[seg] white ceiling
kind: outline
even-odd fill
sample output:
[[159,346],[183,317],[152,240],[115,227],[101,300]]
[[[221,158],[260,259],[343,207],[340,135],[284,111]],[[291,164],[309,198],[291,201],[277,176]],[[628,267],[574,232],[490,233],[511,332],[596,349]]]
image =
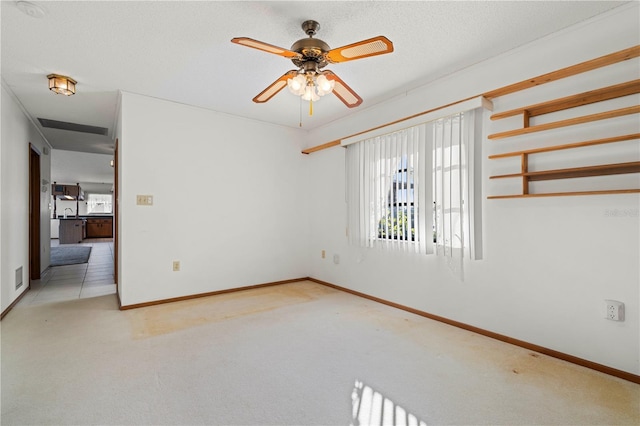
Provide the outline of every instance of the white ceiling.
[[[284,90],[266,104],[254,104],[251,99],[288,70],[295,68],[288,59],[231,43],[233,37],[248,37],[289,49],[296,40],[306,37],[300,27],[303,20],[314,19],[321,24],[317,36],[334,48],[379,35],[387,36],[394,44],[394,53],[328,66],[365,99],[360,108],[348,109],[335,96],[325,96],[315,106],[312,118],[303,113],[303,128],[312,129],[425,84],[438,78],[515,48],[626,3],[611,1],[553,1],[403,2],[367,1],[334,2],[158,1],[33,1],[45,11],[45,17],[35,18],[20,11],[15,1],[2,1],[0,5],[1,21],[1,77],[33,119],[43,118],[109,128],[108,137],[70,131],[39,128],[54,148],[99,153],[112,153],[118,89],[286,126],[299,127],[300,100]],[[67,75],[78,81],[76,95],[68,97],[48,92],[46,76],[51,73]]]

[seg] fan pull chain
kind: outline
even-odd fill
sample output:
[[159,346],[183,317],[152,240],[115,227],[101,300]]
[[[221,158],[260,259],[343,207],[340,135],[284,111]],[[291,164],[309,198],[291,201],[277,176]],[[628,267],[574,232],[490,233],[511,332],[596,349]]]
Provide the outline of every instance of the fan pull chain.
[[299,127],[302,127],[302,99],[300,96],[299,101],[300,99],[299,106]]
[[309,110],[309,116],[312,116],[313,114],[313,103],[312,99],[310,99]]

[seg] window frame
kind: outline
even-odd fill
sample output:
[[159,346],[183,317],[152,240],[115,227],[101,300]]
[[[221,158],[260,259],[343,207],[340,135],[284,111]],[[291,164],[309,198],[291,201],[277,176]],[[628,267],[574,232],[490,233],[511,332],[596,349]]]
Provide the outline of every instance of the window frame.
[[[460,184],[460,218],[466,228],[457,235],[462,235],[462,247],[455,247],[457,258],[482,259],[482,226],[481,143],[484,136],[482,130],[484,121],[489,117],[485,112],[493,109],[490,101],[480,97],[442,108],[437,111],[380,128],[353,137],[342,139],[341,144],[347,148],[346,164],[347,233],[350,243],[362,247],[399,248],[426,254],[435,253],[444,257],[451,256],[453,251],[449,240],[449,250],[437,250],[438,240],[438,222],[445,219],[437,216],[450,212],[439,211],[436,197],[434,161],[437,154],[435,147],[434,122],[460,115],[460,138],[466,140],[464,147],[460,147],[458,154],[465,157],[464,171],[452,179],[465,180]],[[409,190],[410,180],[408,167],[402,168],[402,161],[395,160],[397,164],[388,178],[389,186],[384,190],[386,207],[384,215],[373,215],[369,212],[377,199],[369,194],[373,181],[376,176],[372,177],[367,162],[375,150],[367,145],[382,138],[411,129],[423,129],[425,146],[419,150],[418,159],[424,164],[419,177],[413,176],[414,193],[418,190],[419,201],[410,202]],[[395,238],[395,232],[379,232],[380,222],[388,221],[383,225],[388,226],[399,218],[398,209],[407,212],[412,208],[413,213],[406,216],[407,229],[411,229],[411,220],[418,223],[419,238]],[[402,172],[407,176],[402,188],[391,187],[400,180],[394,176]],[[389,160],[394,158],[395,151],[390,150]],[[399,234],[407,235],[402,229],[398,229]],[[424,173],[425,163],[430,169]],[[401,191],[406,191],[404,195],[400,196]],[[420,248],[411,249],[410,245]]]
[[[102,214],[109,215],[113,214],[113,194],[92,193],[88,193],[86,196],[87,214]],[[97,212],[93,211],[95,205],[100,204],[100,202],[91,200],[95,197],[110,197],[110,202],[103,202],[110,207],[109,211]]]

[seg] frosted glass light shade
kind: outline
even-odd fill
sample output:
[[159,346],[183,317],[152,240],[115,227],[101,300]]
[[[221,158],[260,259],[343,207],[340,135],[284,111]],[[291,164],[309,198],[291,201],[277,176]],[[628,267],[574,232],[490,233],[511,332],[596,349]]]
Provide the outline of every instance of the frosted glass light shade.
[[316,82],[318,95],[323,96],[328,93],[329,93],[333,90],[335,83],[334,81],[327,79],[325,75],[320,75],[316,78]]
[[46,77],[49,79],[49,89],[57,94],[62,94],[68,96],[75,94],[76,90],[76,81],[68,77],[55,74],[51,74]]
[[310,85],[305,86],[304,94],[302,95],[302,99],[308,101],[310,100],[315,102],[316,101],[320,99],[320,98],[316,92],[315,87]]
[[305,94],[306,80],[305,75],[299,74],[295,77],[287,80],[287,84],[290,92],[298,96]]

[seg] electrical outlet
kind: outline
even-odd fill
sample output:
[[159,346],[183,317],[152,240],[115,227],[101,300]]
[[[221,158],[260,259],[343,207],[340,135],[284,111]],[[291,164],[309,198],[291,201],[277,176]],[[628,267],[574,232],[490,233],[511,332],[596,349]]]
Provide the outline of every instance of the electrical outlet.
[[333,259],[334,264],[339,264],[340,262],[340,256],[338,254],[334,254]]
[[180,271],[180,261],[173,261],[173,271]]
[[606,318],[613,321],[624,321],[624,304],[621,302],[613,300],[605,300],[606,308]]
[[325,250],[322,250],[321,253],[321,258],[324,259],[326,258],[326,254]]

